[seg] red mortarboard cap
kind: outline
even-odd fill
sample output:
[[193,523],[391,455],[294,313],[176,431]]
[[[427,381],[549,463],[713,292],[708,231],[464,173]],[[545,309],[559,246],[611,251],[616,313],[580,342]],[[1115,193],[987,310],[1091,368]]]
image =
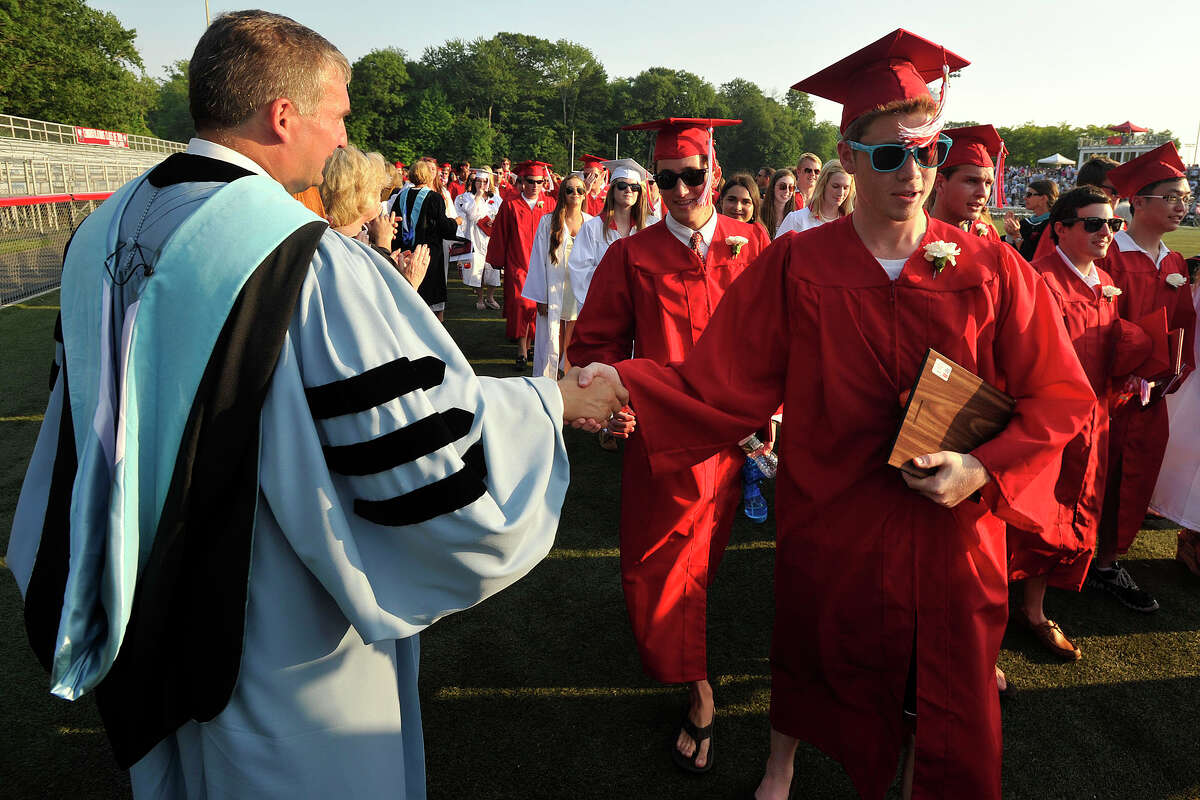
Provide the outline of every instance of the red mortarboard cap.
[[397,169],[401,169],[405,168],[405,164],[401,161],[396,161],[394,165]]
[[945,75],[944,68],[955,71],[967,66],[970,62],[938,45],[903,29],[897,30],[792,86],[795,90],[809,93],[843,104],[840,128],[843,132],[852,121],[866,113],[895,101],[931,96],[927,84]]
[[1162,181],[1176,179],[1185,176],[1185,167],[1173,142],[1169,141],[1162,145],[1109,171],[1106,176],[1112,183],[1121,197],[1129,198],[1148,185]]
[[970,165],[985,167],[995,167],[1004,143],[994,126],[988,124],[946,129],[942,132],[952,139],[953,144],[941,169],[955,166]]
[[448,168],[452,166],[449,162],[442,162],[440,166],[446,168]]
[[594,166],[603,167],[604,163],[610,159],[588,154],[582,154],[581,159],[585,169],[590,166]]
[[515,166],[514,171],[520,176],[543,177],[547,174],[547,170],[552,166],[550,163],[533,160],[527,160]]
[[688,158],[695,155],[710,156],[710,128],[741,124],[741,120],[702,118],[667,118],[633,125],[624,126],[624,130],[657,130],[653,160]]

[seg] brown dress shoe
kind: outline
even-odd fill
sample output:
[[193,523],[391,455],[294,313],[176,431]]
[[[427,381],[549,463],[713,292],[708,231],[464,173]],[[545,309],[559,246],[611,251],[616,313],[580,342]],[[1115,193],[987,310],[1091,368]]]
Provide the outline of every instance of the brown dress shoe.
[[1058,623],[1048,619],[1044,623],[1037,624],[1025,620],[1031,631],[1046,649],[1063,659],[1069,661],[1075,661],[1080,660],[1082,654],[1080,649],[1074,646],[1072,642],[1067,638]]

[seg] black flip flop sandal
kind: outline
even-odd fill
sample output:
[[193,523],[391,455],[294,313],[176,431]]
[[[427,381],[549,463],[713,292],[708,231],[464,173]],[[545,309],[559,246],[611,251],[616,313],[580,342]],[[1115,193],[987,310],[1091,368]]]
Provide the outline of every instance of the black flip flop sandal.
[[[713,764],[715,743],[713,739],[713,723],[698,729],[690,720],[685,712],[681,725],[682,729],[696,742],[696,749],[691,757],[686,756],[677,749],[676,745],[677,737],[671,741],[671,753],[674,763],[682,770],[692,773],[705,773],[711,770]],[[695,759],[700,751],[700,746],[705,740],[709,740],[709,746],[706,764],[702,767],[695,765]]]

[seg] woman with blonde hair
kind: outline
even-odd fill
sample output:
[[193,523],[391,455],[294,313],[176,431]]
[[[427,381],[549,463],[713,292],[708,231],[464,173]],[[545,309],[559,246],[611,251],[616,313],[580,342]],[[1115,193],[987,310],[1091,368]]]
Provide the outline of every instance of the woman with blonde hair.
[[759,220],[766,229],[771,238],[775,238],[775,233],[785,217],[796,209],[795,199],[796,183],[795,173],[790,169],[785,168],[777,171],[773,174],[766,194],[762,202],[759,212]]
[[788,215],[775,233],[775,239],[790,231],[802,231],[817,227],[849,214],[853,211],[855,193],[853,176],[845,171],[839,160],[831,160],[824,165],[818,178],[809,205]]
[[568,263],[575,240],[585,222],[592,218],[582,210],[587,189],[583,179],[574,173],[560,182],[554,212],[539,219],[531,252],[528,271],[522,290],[523,297],[536,303],[538,316],[535,332],[533,377],[546,376],[557,380],[561,371],[565,373],[569,368],[565,355],[578,314],[579,305],[572,289]]
[[501,307],[494,297],[495,288],[500,285],[499,272],[487,268],[485,260],[493,222],[502,202],[500,195],[495,189],[493,174],[487,166],[475,169],[468,187],[458,195],[454,204],[458,214],[463,219],[462,236],[472,242],[472,258],[469,268],[463,269],[463,283],[476,289],[476,310],[482,310],[486,307],[497,311]]
[[323,180],[319,187],[320,198],[325,210],[325,216],[333,230],[343,235],[369,245],[381,255],[389,258],[414,287],[422,282],[429,264],[429,249],[421,246],[408,248],[407,252],[392,249],[396,226],[395,214],[382,214],[379,198],[379,173],[368,157],[354,146],[336,149],[327,161],[323,171]]
[[633,234],[658,221],[649,207],[647,185],[648,172],[631,158],[604,162],[611,175],[608,193],[600,214],[583,225],[576,240],[569,259],[570,282],[579,305],[583,305],[595,269],[613,242]]
[[388,249],[393,241],[392,219],[386,218],[379,223],[380,232],[378,237],[363,226],[380,218],[380,173],[369,157],[351,145],[334,151],[326,163],[319,190],[327,219],[334,230],[349,237]]

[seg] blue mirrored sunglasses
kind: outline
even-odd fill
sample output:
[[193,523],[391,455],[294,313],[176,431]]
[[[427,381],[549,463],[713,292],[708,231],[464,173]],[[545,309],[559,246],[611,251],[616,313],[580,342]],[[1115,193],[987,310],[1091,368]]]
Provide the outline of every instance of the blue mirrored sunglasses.
[[946,160],[953,140],[944,134],[940,134],[937,142],[924,146],[907,146],[896,143],[866,145],[856,141],[847,140],[846,144],[854,150],[869,153],[873,171],[884,173],[898,170],[903,166],[910,154],[919,166],[926,169],[940,167]]

